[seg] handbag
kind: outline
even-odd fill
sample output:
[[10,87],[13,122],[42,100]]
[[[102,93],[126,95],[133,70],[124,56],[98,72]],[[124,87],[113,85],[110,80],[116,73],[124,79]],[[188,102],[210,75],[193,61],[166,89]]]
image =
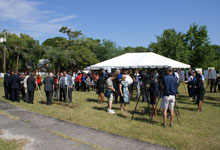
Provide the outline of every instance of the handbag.
[[111,91],[107,90],[106,90],[104,94],[105,97],[110,98],[111,94]]

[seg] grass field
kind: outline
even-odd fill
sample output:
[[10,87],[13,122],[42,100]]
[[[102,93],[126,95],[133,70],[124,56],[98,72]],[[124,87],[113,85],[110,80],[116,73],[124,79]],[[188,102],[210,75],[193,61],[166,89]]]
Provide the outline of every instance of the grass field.
[[151,121],[146,113],[147,109],[147,103],[139,103],[138,108],[133,121],[130,120],[136,103],[135,99],[132,100],[130,105],[127,106],[127,111],[121,112],[119,104],[113,104],[113,108],[117,114],[111,115],[106,112],[106,103],[102,104],[97,104],[97,96],[94,91],[90,92],[73,92],[74,108],[72,108],[55,104],[48,106],[39,102],[46,99],[43,90],[41,92],[44,98],[41,98],[38,91],[35,92],[35,96],[34,105],[27,104],[22,101],[19,103],[13,103],[3,98],[3,87],[1,83],[0,92],[1,100],[12,104],[18,107],[49,116],[72,122],[99,130],[140,140],[170,147],[182,150],[184,149],[193,150],[204,150],[208,149],[211,150],[220,150],[220,93],[206,93],[202,112],[197,114],[197,105],[189,101],[182,84],[179,89],[180,94],[177,98],[177,104],[179,109],[181,125],[177,123],[176,115],[174,119],[174,126],[165,128],[161,126],[162,118],[160,111],[157,118]]

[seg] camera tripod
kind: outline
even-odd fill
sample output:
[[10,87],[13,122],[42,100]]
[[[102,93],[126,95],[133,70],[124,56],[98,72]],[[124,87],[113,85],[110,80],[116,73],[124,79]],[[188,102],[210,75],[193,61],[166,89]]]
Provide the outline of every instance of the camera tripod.
[[[142,95],[142,91],[141,91],[138,97],[135,108],[132,115],[131,120],[133,120],[135,112],[136,112],[137,107],[140,100],[140,96]],[[150,102],[148,96],[148,94],[146,94],[146,97],[148,105],[148,109],[149,119],[153,118],[152,117],[150,109]],[[147,90],[146,91],[147,93]]]
[[[178,123],[181,124],[179,118],[180,115],[176,101],[175,100],[174,109],[177,119]],[[140,96],[142,95],[142,91],[141,90],[139,97],[138,95],[138,100],[137,100],[135,108],[132,115],[131,120],[133,120],[135,112],[136,112],[138,104],[140,100]],[[149,119],[152,120],[153,116],[153,114],[151,114],[150,109],[150,103],[148,98],[147,96],[148,107]],[[157,106],[162,97],[162,92],[160,92],[156,105],[156,110],[157,108]]]

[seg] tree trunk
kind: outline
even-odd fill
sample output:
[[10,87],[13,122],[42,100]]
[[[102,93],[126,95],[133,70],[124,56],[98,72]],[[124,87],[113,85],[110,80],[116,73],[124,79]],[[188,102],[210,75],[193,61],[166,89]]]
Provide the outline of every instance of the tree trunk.
[[16,67],[16,71],[18,72],[19,60],[19,53],[17,56]]

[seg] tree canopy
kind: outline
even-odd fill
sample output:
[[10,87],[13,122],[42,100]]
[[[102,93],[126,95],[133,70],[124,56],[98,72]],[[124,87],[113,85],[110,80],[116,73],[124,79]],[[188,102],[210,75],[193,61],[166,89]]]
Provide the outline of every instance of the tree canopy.
[[[138,52],[154,52],[159,54],[184,63],[190,64],[192,68],[200,67],[206,69],[211,66],[220,69],[220,45],[212,45],[208,33],[207,26],[199,26],[198,24],[192,23],[186,33],[179,32],[174,29],[165,29],[161,35],[156,36],[156,42],[152,42],[148,47],[124,47],[117,46],[115,42],[105,39],[95,39],[87,37],[80,31],[72,31],[72,29],[67,27],[63,27],[58,31],[65,34],[69,37],[68,38],[60,37],[54,37],[46,39],[41,45],[38,41],[26,34],[17,35],[12,33],[8,33],[6,45],[7,49],[6,57],[7,61],[7,70],[17,70],[37,69],[38,59],[49,59],[51,63],[51,69],[55,71],[82,69],[90,65],[115,57],[125,53]],[[0,48],[3,52],[3,45],[1,42]],[[2,53],[0,53],[0,61],[2,61]],[[0,66],[0,70],[3,71],[2,66]],[[1,32],[0,36],[3,36]]]

